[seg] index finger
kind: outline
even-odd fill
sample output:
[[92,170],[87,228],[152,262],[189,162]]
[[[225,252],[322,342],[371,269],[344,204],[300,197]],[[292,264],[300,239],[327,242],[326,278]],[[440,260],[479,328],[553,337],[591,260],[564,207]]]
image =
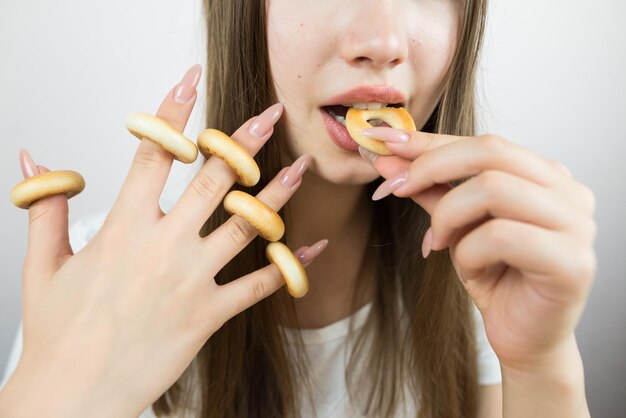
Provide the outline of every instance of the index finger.
[[[160,214],[159,205],[159,200],[169,174],[173,160],[173,155],[158,144],[145,138],[141,140],[115,206],[121,206],[126,211],[135,209],[149,215],[154,214]],[[166,121],[175,129],[182,132],[186,125],[195,104],[197,96],[196,88],[200,80],[202,69],[201,64],[196,64],[187,71],[180,82],[171,89],[165,97],[157,111],[156,116]],[[151,204],[152,208],[145,207]]]
[[[388,127],[375,127],[362,131],[366,136],[385,141],[385,146],[395,155],[412,160],[427,151],[455,142],[465,139],[469,139],[469,137],[452,135],[438,134],[426,132],[405,130]],[[409,140],[405,142],[398,142],[403,135]]]

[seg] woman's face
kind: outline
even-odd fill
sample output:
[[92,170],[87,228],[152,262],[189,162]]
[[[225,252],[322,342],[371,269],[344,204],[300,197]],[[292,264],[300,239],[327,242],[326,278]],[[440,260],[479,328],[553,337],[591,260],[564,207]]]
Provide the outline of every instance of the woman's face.
[[[456,45],[460,11],[459,0],[267,0],[269,57],[274,86],[279,100],[285,107],[283,118],[288,133],[289,153],[293,159],[307,152],[314,156],[315,162],[310,169],[330,182],[340,184],[365,184],[378,177],[378,173],[363,160],[357,151],[343,148],[333,138],[342,138],[342,128],[328,112],[343,113],[348,109],[327,106],[359,103],[402,103],[412,115],[419,130],[425,124],[435,107],[442,93],[446,74],[452,60]],[[360,91],[348,92],[359,87],[366,87]],[[347,97],[336,97],[347,92]]]

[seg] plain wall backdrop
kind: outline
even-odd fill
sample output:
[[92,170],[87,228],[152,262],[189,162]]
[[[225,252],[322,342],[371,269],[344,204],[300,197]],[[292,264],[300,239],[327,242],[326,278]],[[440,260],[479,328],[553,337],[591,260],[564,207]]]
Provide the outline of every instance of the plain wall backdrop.
[[[131,111],[155,112],[162,98],[194,62],[204,63],[204,44],[199,1],[150,0],[93,2],[28,0],[0,2],[0,126],[2,150],[0,156],[0,217],[2,226],[0,292],[0,373],[8,357],[21,318],[21,274],[27,243],[27,212],[12,206],[8,193],[22,178],[18,160],[19,149],[25,147],[37,162],[53,170],[70,169],[80,172],[88,183],[82,194],[70,200],[70,221],[111,208],[139,142],[125,130],[124,117]],[[585,1],[492,0],[481,69],[481,132],[492,132],[566,164],[577,179],[591,187],[596,197],[598,274],[577,334],[585,365],[588,399],[593,417],[623,417],[626,376],[626,298],[626,202],[624,180],[626,176],[626,43],[626,3],[617,0]],[[199,101],[184,133],[193,140],[204,127],[204,82],[200,84]],[[168,185],[192,175],[198,164],[187,166],[175,161]]]

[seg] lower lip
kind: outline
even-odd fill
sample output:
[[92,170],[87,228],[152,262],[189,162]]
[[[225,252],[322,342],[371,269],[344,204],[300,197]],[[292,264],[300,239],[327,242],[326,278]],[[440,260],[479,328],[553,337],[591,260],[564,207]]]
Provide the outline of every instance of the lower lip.
[[333,117],[328,113],[322,109],[320,109],[327,130],[332,140],[341,148],[350,151],[358,151],[359,144],[355,142],[349,134],[345,126],[340,123]]

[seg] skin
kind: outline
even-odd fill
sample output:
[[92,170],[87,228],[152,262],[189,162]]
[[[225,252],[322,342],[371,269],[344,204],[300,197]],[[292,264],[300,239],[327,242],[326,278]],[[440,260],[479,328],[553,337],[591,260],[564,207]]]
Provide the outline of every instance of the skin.
[[[312,2],[304,0],[270,0],[268,4],[268,39],[270,63],[276,92],[285,109],[283,120],[289,136],[286,162],[306,153],[311,154],[314,158],[299,190],[289,203],[297,220],[306,218],[307,222],[297,222],[287,233],[297,246],[323,238],[329,239],[328,249],[307,269],[311,280],[309,295],[296,301],[298,320],[303,328],[318,328],[351,314],[350,303],[356,279],[363,262],[364,245],[371,214],[363,208],[369,205],[364,186],[381,175],[368,167],[358,153],[344,150],[333,143],[324,126],[319,107],[333,96],[363,84],[394,86],[406,96],[407,107],[419,128],[428,120],[442,93],[446,74],[454,54],[459,15],[457,1],[373,1],[366,5],[361,1],[342,2],[341,13],[337,13],[337,3],[329,0]],[[371,298],[371,292],[367,292],[359,306]]]
[[[313,243],[323,236],[331,240],[327,251],[312,264],[310,301],[298,301],[298,315],[305,325],[322,326],[343,317],[362,257],[360,243],[367,216],[361,209],[367,202],[362,187],[380,175],[389,179],[407,170],[407,182],[393,193],[424,207],[432,216],[432,240],[425,239],[424,250],[449,247],[455,267],[466,288],[483,314],[487,335],[502,365],[503,383],[482,389],[479,401],[480,417],[588,417],[581,364],[574,333],[595,272],[593,194],[561,165],[495,136],[469,138],[411,133],[408,143],[387,145],[396,155],[378,158],[372,167],[356,153],[349,154],[335,146],[325,132],[317,108],[329,97],[362,82],[392,84],[408,96],[408,108],[421,127],[436,104],[453,48],[457,12],[452,1],[372,1],[364,8],[362,0],[343,3],[339,14],[332,1],[274,0],[269,3],[271,64],[289,132],[289,147],[284,158],[292,159],[308,153],[314,156],[310,171],[295,186],[286,188],[277,181],[284,169],[256,197],[276,210],[292,201],[297,219],[307,219],[293,231],[295,242]],[[39,200],[29,208],[29,238],[23,276],[24,346],[18,367],[0,394],[0,416],[94,417],[105,416],[135,417],[177,380],[209,337],[227,320],[285,285],[278,268],[272,264],[221,287],[209,280],[256,236],[256,232],[235,216],[207,237],[196,234],[236,180],[233,171],[219,159],[209,158],[167,216],[160,211],[159,198],[172,165],[172,156],[150,140],[141,141],[119,195],[102,228],[83,250],[74,255],[68,239],[68,200],[63,194]],[[182,132],[196,101],[195,84],[190,99],[182,103],[172,99],[178,85],[169,91],[156,114]],[[261,139],[250,136],[251,119],[231,136],[253,156],[272,135],[271,125]],[[474,177],[454,190],[446,189],[448,180]],[[325,213],[317,202],[334,199],[333,214]],[[312,305],[325,315],[315,323]],[[333,268],[338,259],[344,264],[343,272]]]
[[[362,185],[381,175],[390,181],[406,172],[407,182],[393,193],[423,206],[432,217],[432,229],[424,243],[423,254],[448,247],[457,272],[483,316],[488,338],[503,368],[504,405],[501,409],[502,386],[483,387],[480,396],[480,416],[587,416],[581,361],[573,333],[582,312],[596,269],[593,242],[595,238],[594,193],[576,180],[562,163],[547,160],[494,134],[473,138],[411,133],[409,143],[387,145],[395,156],[378,157],[371,166],[363,165],[359,155],[337,147],[325,131],[318,108],[333,95],[361,84],[388,84],[407,94],[407,107],[419,129],[429,117],[440,96],[455,45],[458,14],[456,1],[410,1],[342,2],[339,13],[336,1],[270,0],[268,11],[268,33],[270,60],[277,94],[285,109],[291,159],[308,152],[315,156],[298,194],[291,199],[296,219],[304,219],[291,232],[296,240],[309,241],[321,236],[329,238],[329,247],[310,269],[311,289],[308,296],[295,302],[302,327],[321,327],[351,314],[349,303],[362,260],[364,235],[369,218],[363,209],[368,203]],[[452,190],[445,183],[473,176],[470,181]]]

